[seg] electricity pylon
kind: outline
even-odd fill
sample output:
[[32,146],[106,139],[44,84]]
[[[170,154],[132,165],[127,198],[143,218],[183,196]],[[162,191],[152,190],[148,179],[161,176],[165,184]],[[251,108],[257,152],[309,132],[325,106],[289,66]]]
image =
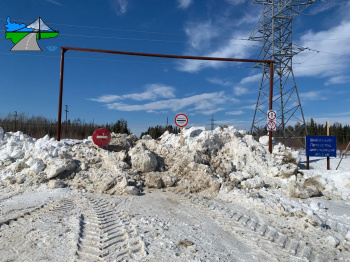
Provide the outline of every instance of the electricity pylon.
[[[298,15],[308,6],[316,1],[304,0],[254,0],[254,4],[261,4],[263,7],[263,12],[255,28],[249,38],[250,40],[263,42],[263,47],[259,58],[266,60],[274,60],[274,79],[273,108],[277,113],[277,130],[274,134],[275,139],[281,139],[286,144],[288,138],[293,138],[300,137],[304,130],[307,135],[305,120],[292,67],[292,57],[305,49],[305,48],[293,45],[292,36],[292,22],[294,17]],[[252,134],[257,134],[261,127],[266,125],[267,121],[267,112],[269,108],[269,94],[270,68],[262,63],[255,66],[263,69],[262,78],[251,129]],[[294,138],[288,141],[288,147],[294,142]],[[288,127],[297,124],[296,130]]]

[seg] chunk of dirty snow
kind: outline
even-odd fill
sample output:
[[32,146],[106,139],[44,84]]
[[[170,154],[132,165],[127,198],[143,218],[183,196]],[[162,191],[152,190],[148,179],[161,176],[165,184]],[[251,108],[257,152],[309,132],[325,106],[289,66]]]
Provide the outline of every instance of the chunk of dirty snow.
[[126,186],[124,189],[124,193],[131,195],[135,195],[139,194],[139,189],[137,187],[133,186]]
[[330,246],[334,248],[338,246],[340,242],[339,239],[333,236],[329,236],[325,238],[325,242],[330,245]]
[[346,235],[345,237],[349,242],[350,238],[350,230],[349,230]]
[[259,138],[259,141],[262,145],[267,146],[269,142],[269,136],[263,136]]
[[49,166],[48,170],[47,171],[47,178],[50,179],[51,179],[57,176],[63,172],[65,171],[69,171],[73,170],[76,166],[74,161],[70,159],[62,159],[64,160],[58,159],[60,160],[55,160],[55,163]]
[[60,180],[50,180],[47,185],[48,188],[51,189],[60,188],[64,188],[65,186],[65,184]]
[[45,164],[42,159],[35,159],[33,164],[30,167],[30,168],[34,173],[38,173],[44,170],[45,168]]

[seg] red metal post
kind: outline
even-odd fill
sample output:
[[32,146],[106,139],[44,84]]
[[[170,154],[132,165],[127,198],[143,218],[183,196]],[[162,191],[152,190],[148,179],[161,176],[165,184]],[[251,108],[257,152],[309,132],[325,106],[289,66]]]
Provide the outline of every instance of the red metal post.
[[[271,62],[269,63],[270,67],[270,83],[269,100],[269,110],[272,110],[273,108],[273,89],[274,75],[273,62]],[[272,153],[272,131],[269,131],[269,152]]]
[[61,135],[61,123],[62,107],[63,89],[63,82],[64,64],[64,54],[67,50],[63,47],[61,49],[61,55],[60,74],[60,85],[59,96],[58,115],[57,134],[57,141],[60,141]]
[[327,157],[327,170],[330,170],[330,157]]

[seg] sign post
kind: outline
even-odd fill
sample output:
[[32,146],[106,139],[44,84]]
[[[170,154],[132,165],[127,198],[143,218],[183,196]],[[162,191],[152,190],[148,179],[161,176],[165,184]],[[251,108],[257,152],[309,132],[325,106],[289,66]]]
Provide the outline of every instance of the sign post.
[[[327,158],[327,170],[330,170],[330,159],[328,155]],[[327,136],[329,136],[329,121],[326,122],[327,130]]]
[[93,141],[97,146],[102,147],[108,145],[111,139],[111,135],[109,131],[107,129],[101,128],[96,130],[95,131],[92,137]]
[[175,118],[175,123],[177,126],[181,128],[180,143],[180,148],[182,148],[182,131],[183,127],[187,125],[189,120],[188,119],[187,115],[183,114],[178,114]]
[[269,111],[268,109],[267,116],[267,129],[269,132],[269,152],[272,153],[272,131],[276,131],[277,129],[276,119],[277,117],[277,112],[272,110],[272,108],[271,106]]
[[[309,158],[310,156],[323,157],[336,157],[336,137],[334,136],[306,136],[306,147],[307,165],[307,169],[309,169]],[[329,170],[329,165],[327,162],[327,170]]]

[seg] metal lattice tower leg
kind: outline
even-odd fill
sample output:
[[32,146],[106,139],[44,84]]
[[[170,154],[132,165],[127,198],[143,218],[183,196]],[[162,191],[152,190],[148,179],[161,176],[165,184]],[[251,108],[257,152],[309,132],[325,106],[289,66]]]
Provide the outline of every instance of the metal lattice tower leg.
[[[292,21],[294,17],[302,12],[306,7],[315,1],[279,0],[255,0],[254,4],[261,4],[263,7],[263,13],[249,39],[255,41],[260,41],[264,44],[259,59],[275,60],[274,71],[274,81],[273,108],[277,113],[277,131],[273,133],[276,140],[282,139],[282,142],[290,146],[294,143],[294,138],[307,134],[304,116],[292,67],[292,57],[305,49],[293,46],[292,37]],[[255,65],[263,69],[262,78],[251,129],[251,134],[260,134],[267,122],[267,114],[269,103],[269,86],[270,68],[262,64]],[[297,128],[293,128],[297,123]]]

